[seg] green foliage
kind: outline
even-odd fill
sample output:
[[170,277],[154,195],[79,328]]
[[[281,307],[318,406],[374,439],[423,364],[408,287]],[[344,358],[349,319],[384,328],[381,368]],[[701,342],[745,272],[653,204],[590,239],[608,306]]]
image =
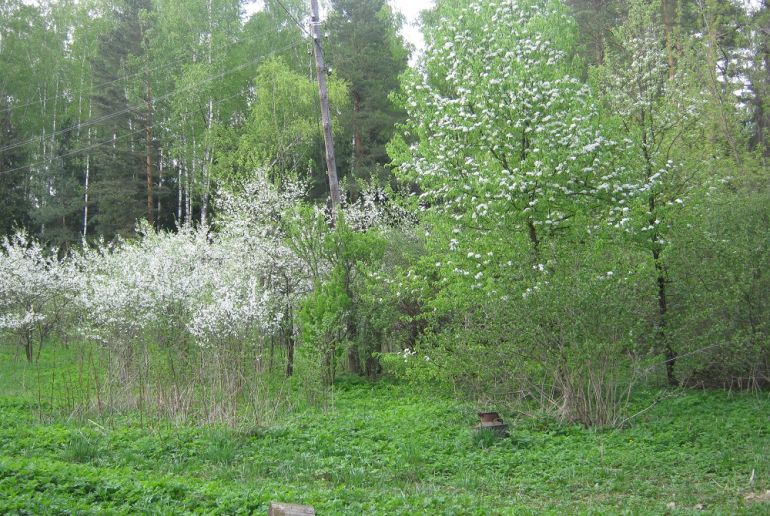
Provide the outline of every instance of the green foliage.
[[312,293],[307,296],[299,313],[299,323],[302,329],[303,342],[317,351],[320,355],[322,363],[324,384],[330,385],[334,380],[336,373],[337,352],[342,350],[341,346],[344,333],[343,319],[350,304],[350,300],[345,291],[342,281],[341,269],[336,268],[331,278],[322,284],[317,284]]
[[69,441],[64,446],[63,455],[66,460],[77,463],[87,463],[92,461],[98,457],[100,453],[100,449],[98,436],[88,436],[81,431],[71,434]]
[[[725,69],[720,76],[715,75],[717,41],[714,6],[700,5],[700,16],[707,27],[707,42],[703,44],[701,37],[694,37],[675,51],[673,47],[671,22],[655,3],[631,2],[627,19],[613,31],[615,44],[607,52],[604,64],[594,70],[603,93],[607,109],[619,122],[617,138],[625,138],[629,179],[638,185],[637,201],[624,207],[627,242],[648,254],[637,259],[651,262],[648,281],[657,285],[657,293],[645,302],[657,305],[657,313],[653,318],[653,349],[666,361],[667,379],[672,386],[682,383],[676,372],[678,354],[690,356],[692,339],[669,327],[674,319],[683,317],[690,308],[670,298],[679,280],[673,273],[671,245],[683,250],[690,222],[708,214],[720,192],[727,193],[714,186],[729,181],[733,173],[743,177],[752,167],[748,154],[740,149],[747,139],[740,126],[737,104],[728,100],[723,85],[734,71]],[[761,216],[755,213],[750,216],[759,223]],[[738,268],[748,267],[750,262],[745,260]]]
[[[53,4],[44,7],[15,0],[3,3],[0,13],[0,66],[4,72],[0,82],[0,148],[0,176],[2,203],[0,211],[0,234],[9,235],[14,225],[18,225],[41,237],[55,247],[65,247],[79,231],[80,221],[77,215],[80,181],[76,158],[65,159],[66,154],[79,145],[79,135],[72,131],[63,132],[60,128],[76,124],[83,119],[74,100],[82,98],[84,86],[87,82],[82,65],[87,52],[80,40],[73,42],[71,36],[82,34],[85,20],[81,15],[84,10],[81,6]],[[70,102],[64,100],[65,90]]]
[[[621,199],[624,169],[615,162],[615,143],[603,133],[593,92],[576,78],[580,69],[572,55],[576,35],[574,23],[557,2],[523,2],[513,10],[509,4],[465,2],[439,7],[440,22],[427,30],[428,47],[420,69],[405,73],[400,101],[410,116],[390,148],[402,179],[416,183],[423,204],[454,219],[457,247],[464,253],[487,255],[486,245],[498,239],[485,237],[492,232],[519,233],[527,236],[535,253],[540,242],[552,237],[580,211],[591,211],[599,221]],[[498,256],[492,262],[506,261],[510,256]]]
[[367,277],[367,267],[376,267],[384,252],[385,242],[375,229],[364,231],[355,231],[347,223],[342,212],[337,216],[336,227],[323,237],[323,251],[332,267],[330,274],[323,282],[317,282],[313,290],[304,300],[298,316],[304,342],[320,353],[322,363],[324,383],[331,384],[335,380],[337,356],[345,349],[344,343],[349,347],[349,359],[355,362],[352,367],[356,373],[360,372],[360,359],[369,360],[374,349],[362,344],[357,322],[360,318],[358,311],[362,308],[359,297]]
[[471,440],[473,445],[481,449],[486,449],[493,446],[502,439],[502,436],[496,431],[485,428],[480,428],[471,432]]
[[[338,161],[342,175],[353,179],[385,183],[392,180],[392,175],[386,166],[389,162],[385,146],[392,136],[396,125],[405,120],[405,111],[390,100],[390,93],[397,91],[399,75],[406,69],[409,51],[405,42],[398,33],[402,22],[385,0],[333,0],[323,28],[329,33],[325,53],[333,77],[339,77],[348,84],[350,101],[345,107],[340,121],[342,125],[342,137],[336,141]],[[354,190],[357,186],[355,181],[350,181],[350,189]]]
[[766,36],[770,26],[770,7],[765,1],[755,11],[751,17],[749,37],[751,41],[750,45],[753,64],[748,67],[747,73],[750,77],[751,101],[751,148],[762,156],[762,162],[765,168],[770,160],[770,65],[770,45]]
[[[286,414],[272,426],[230,430],[208,427],[170,426],[160,421],[148,427],[131,418],[114,418],[76,426],[69,417],[41,420],[25,397],[5,395],[17,387],[16,369],[29,367],[4,355],[0,367],[0,477],[0,512],[158,513],[171,512],[264,513],[271,500],[284,500],[310,504],[323,513],[452,514],[489,514],[514,512],[665,512],[670,501],[680,510],[692,510],[698,504],[715,513],[763,512],[765,504],[746,500],[746,495],[770,490],[770,441],[765,421],[770,401],[766,396],[732,395],[721,392],[672,392],[655,403],[654,393],[644,393],[634,400],[634,412],[644,411],[626,429],[599,432],[542,418],[525,419],[503,411],[511,435],[479,446],[469,432],[478,420],[475,407],[394,385],[342,380],[335,387],[334,410]],[[59,397],[66,382],[49,393],[43,382],[44,397]],[[72,453],[74,443],[84,444],[79,453]],[[31,385],[29,396],[34,399],[37,388]]]
[[201,454],[201,459],[205,462],[220,466],[228,466],[234,463],[239,457],[239,443],[238,439],[234,438],[231,431],[224,429],[215,429],[210,432],[209,437]]
[[[579,80],[580,62],[573,55],[577,26],[557,2],[520,2],[514,10],[508,2],[462,2],[438,5],[436,23],[427,30],[428,47],[420,69],[405,75],[401,101],[411,117],[390,148],[401,175],[419,188],[427,252],[407,268],[404,292],[418,300],[424,324],[420,338],[402,354],[408,366],[400,374],[421,377],[409,363],[426,369],[425,378],[440,378],[475,399],[512,403],[535,403],[566,420],[591,425],[617,425],[633,378],[633,363],[639,359],[634,335],[644,334],[634,317],[640,312],[646,316],[646,306],[638,307],[636,277],[627,277],[641,267],[625,249],[619,229],[634,195],[620,139],[609,138],[594,92]],[[596,310],[613,314],[607,318],[596,318]]]
[[[745,176],[754,163],[736,149],[747,141],[737,125],[736,107],[726,101],[719,83],[699,61],[714,48],[693,39],[679,48],[672,43],[672,29],[666,5],[630,2],[626,18],[612,29],[612,45],[602,49],[592,72],[594,91],[577,79],[585,70],[573,54],[577,27],[556,2],[522,2],[512,11],[510,4],[461,2],[439,4],[426,27],[427,50],[418,70],[405,74],[400,102],[411,116],[390,146],[401,177],[413,183],[425,233],[425,253],[403,267],[397,289],[384,297],[392,307],[404,293],[415,302],[421,325],[417,339],[383,360],[399,378],[447,383],[475,399],[536,406],[569,421],[598,426],[622,424],[633,385],[665,369],[669,384],[679,384],[675,371],[678,355],[699,364],[702,346],[720,347],[719,339],[746,340],[747,317],[722,304],[714,330],[696,345],[690,332],[704,324],[693,323],[704,305],[694,284],[676,286],[691,259],[681,254],[675,271],[673,249],[685,249],[694,220],[708,219],[724,191],[707,187],[727,181],[734,166]],[[762,275],[730,281],[727,264],[712,261],[714,277],[744,285],[756,298]],[[756,345],[736,345],[726,362],[740,369],[738,355],[755,364],[765,360]],[[745,271],[764,253],[742,253],[724,226],[719,232]],[[761,228],[745,241],[765,241],[763,215],[746,212],[747,227]],[[725,293],[731,305],[760,318],[762,301],[746,304]],[[750,201],[745,191],[732,202]],[[755,365],[751,378],[764,376]],[[764,328],[752,337],[761,342]]]
[[[647,360],[645,335],[652,308],[636,302],[639,296],[650,295],[643,280],[646,271],[634,263],[635,255],[622,249],[611,233],[595,233],[562,235],[563,241],[541,249],[546,265],[535,270],[528,263],[510,264],[497,275],[481,282],[464,274],[441,281],[439,290],[430,290],[433,282],[430,266],[415,271],[409,287],[422,299],[425,328],[415,347],[393,356],[386,363],[396,367],[399,375],[424,382],[444,381],[477,401],[516,405],[522,410],[542,410],[568,421],[577,421],[587,425],[615,425],[624,417],[629,392],[636,382],[636,368]],[[437,255],[425,259],[441,260]]]
[[[9,172],[23,166],[27,157],[22,147],[21,149],[9,150],[0,154],[0,168],[3,172],[3,176],[0,182],[0,235],[8,235],[17,227],[23,227],[28,224],[28,214],[30,206],[29,199],[25,198],[24,192],[25,188],[24,169]],[[18,143],[17,132],[12,123],[11,119],[6,110],[7,103],[0,101],[0,148]],[[0,95],[4,97],[5,95],[0,88]]]
[[[383,147],[397,122],[404,122],[389,148],[399,175],[414,195],[349,191],[361,204],[347,204],[330,230],[327,211],[311,204],[296,176],[315,174],[315,196],[322,193],[320,127],[302,34],[273,0],[244,24],[237,0],[186,3],[142,0],[30,5],[13,0],[0,7],[0,110],[2,173],[36,158],[41,164],[3,177],[0,231],[21,220],[62,250],[83,233],[109,236],[133,231],[135,217],[165,212],[158,225],[185,224],[177,233],[143,239],[114,281],[104,269],[98,288],[104,302],[86,310],[104,343],[43,349],[42,365],[21,365],[8,347],[0,349],[0,470],[0,512],[263,512],[271,499],[307,502],[328,513],[660,512],[703,507],[718,513],[762,511],[747,500],[770,487],[766,386],[770,386],[770,227],[767,184],[767,5],[750,14],[718,0],[687,4],[572,0],[577,22],[558,0],[457,0],[441,2],[425,17],[427,49],[416,70],[406,70],[407,50],[397,33],[401,20],[383,0],[332,0],[328,21],[331,102],[343,176],[390,179]],[[478,406],[503,411],[511,436],[471,431]],[[218,187],[248,190],[249,197],[224,196],[217,225],[206,225],[210,194]],[[19,301],[12,307],[34,322],[57,310]],[[752,389],[755,396],[674,390],[684,386]],[[49,331],[25,331],[28,357]],[[85,175],[90,169],[90,217],[84,228]],[[94,271],[109,266],[107,250],[94,251]],[[403,217],[412,208],[415,222],[383,220],[385,210]],[[298,19],[307,13],[301,0],[285,0]],[[665,370],[671,391],[650,392]],[[199,279],[205,287],[194,296],[182,287]],[[203,221],[195,239],[186,238],[194,219]],[[146,165],[163,176],[145,183]],[[403,70],[402,93],[391,96]],[[184,255],[169,243],[184,239]],[[20,268],[8,259],[9,279]],[[246,185],[258,167],[261,181]],[[43,287],[25,289],[39,299]]]
[[[322,128],[318,117],[317,86],[311,78],[292,69],[281,57],[268,60],[258,67],[254,83],[254,99],[248,119],[239,137],[237,149],[233,155],[222,157],[218,166],[220,177],[225,183],[236,183],[259,167],[268,166],[280,175],[288,173],[303,174],[314,171],[316,154],[322,141]],[[329,82],[329,99],[332,112],[337,114],[348,105],[346,83],[333,77]],[[340,134],[336,115],[332,122],[334,130]]]
[[607,42],[610,38],[612,28],[621,22],[623,12],[626,7],[627,2],[623,0],[567,0],[563,2],[570,7],[573,15],[580,28],[578,41],[580,46],[580,53],[588,63],[595,65],[603,63],[605,55]]
[[[677,341],[681,343],[683,355],[681,366],[686,384],[716,387],[760,388],[770,386],[770,297],[770,222],[767,209],[770,197],[766,187],[757,190],[729,189],[722,186],[712,188],[709,195],[694,209],[691,217],[683,218],[677,231],[679,239],[670,252],[672,299],[676,315],[672,322]],[[698,263],[697,269],[692,268],[693,261]]]

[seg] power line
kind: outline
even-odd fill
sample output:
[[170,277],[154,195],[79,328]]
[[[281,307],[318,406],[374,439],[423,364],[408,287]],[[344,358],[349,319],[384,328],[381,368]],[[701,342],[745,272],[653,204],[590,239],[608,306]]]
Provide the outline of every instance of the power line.
[[[88,120],[82,123],[69,126],[56,131],[45,136],[38,136],[30,138],[26,140],[0,147],[0,153],[30,144],[48,137],[53,138],[60,135],[85,128],[91,127],[111,119],[137,110],[144,109],[146,104],[142,103],[94,118]],[[156,103],[179,94],[187,92],[201,85],[220,78],[240,70],[248,66],[261,61],[267,57],[298,46],[300,42],[295,42],[287,46],[231,68],[230,69],[208,77],[203,80],[172,91],[153,99]]]
[[[85,94],[92,94],[94,91],[118,82],[126,80],[130,78],[145,74],[153,69],[154,65],[150,64],[136,72],[108,81],[91,86]],[[28,102],[23,104],[15,105],[0,109],[0,113],[11,112],[48,101],[52,101],[58,98],[65,98],[69,96],[69,92],[63,92],[47,98]],[[215,49],[218,52],[239,44],[244,43],[244,40],[227,43]],[[174,64],[186,60],[189,55],[180,53],[178,57],[163,64]],[[195,52],[188,57],[195,58]],[[174,72],[168,72],[169,75]]]
[[[56,156],[48,160],[44,160],[17,167],[12,169],[0,171],[0,175],[11,173],[28,168],[49,164],[55,160],[70,156],[102,145],[109,144],[113,142],[144,131],[149,127],[153,127],[166,121],[159,121],[148,126],[144,126],[137,130],[124,134],[119,137],[81,148]],[[167,98],[180,92],[189,90],[202,84],[223,76],[265,59],[266,58],[299,46],[303,42],[295,42],[279,49],[272,51],[246,63],[237,66],[225,72],[208,77],[202,81],[190,85],[180,91],[170,92],[157,99]],[[80,124],[79,128],[88,127],[102,121],[126,112],[130,111],[130,109],[126,109],[98,118],[95,122],[87,124]],[[214,102],[218,104],[240,95],[240,92],[227,97]],[[195,113],[208,108],[204,107],[181,114],[186,115]],[[75,129],[79,127],[76,125],[53,134],[50,136]],[[22,144],[37,140],[39,138],[34,138]],[[6,147],[0,150],[6,150]]]
[[[79,124],[72,125],[46,135],[45,138],[58,136],[72,131],[90,127],[101,123],[121,115],[145,108],[145,103],[127,107],[117,111],[93,118]],[[168,93],[155,98],[155,103],[170,97],[189,90],[195,87],[238,70],[260,59],[256,59],[244,64],[239,65],[219,74],[208,77],[200,82],[189,85],[185,87]],[[43,139],[45,136],[36,136],[23,141],[17,142],[0,148],[0,153],[32,143]]]
[[289,17],[308,37],[312,37],[310,33],[306,29],[303,24],[300,23],[296,17],[292,14],[281,0],[275,0],[278,4],[286,13]]
[[[25,165],[1,172],[3,174],[10,173],[27,168],[50,164],[57,160],[72,156],[86,151],[106,145],[110,145],[134,135],[144,132],[150,127],[155,128],[166,121],[163,120],[124,134],[82,147],[56,156],[50,159],[37,162]],[[182,116],[191,115],[208,109],[208,105],[180,114]],[[240,95],[240,92],[213,102],[215,106]]]

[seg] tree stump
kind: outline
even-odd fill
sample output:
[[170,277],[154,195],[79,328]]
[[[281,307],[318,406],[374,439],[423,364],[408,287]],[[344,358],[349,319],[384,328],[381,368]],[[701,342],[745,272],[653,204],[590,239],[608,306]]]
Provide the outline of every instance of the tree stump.
[[506,437],[508,434],[508,425],[504,423],[497,412],[479,412],[478,414],[481,422],[473,427],[476,432],[485,429],[493,432],[502,437]]

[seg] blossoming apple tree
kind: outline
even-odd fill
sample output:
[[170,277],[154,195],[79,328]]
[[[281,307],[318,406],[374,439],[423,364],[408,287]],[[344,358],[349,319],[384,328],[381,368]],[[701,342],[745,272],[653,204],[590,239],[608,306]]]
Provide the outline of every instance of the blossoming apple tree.
[[622,179],[626,168],[616,158],[617,144],[603,134],[591,89],[578,79],[573,53],[576,29],[564,6],[556,2],[537,0],[460,2],[460,6],[440,6],[435,14],[438,20],[427,29],[427,48],[420,66],[405,78],[401,101],[410,115],[401,136],[390,146],[402,177],[414,183],[422,208],[451,220],[450,250],[454,251],[449,270],[472,279],[479,288],[493,271],[511,262],[521,263],[521,249],[529,249],[529,266],[537,272],[546,271],[546,245],[581,213],[603,214],[628,194]]
[[46,338],[56,326],[62,314],[62,306],[72,286],[64,269],[57,260],[55,255],[47,254],[42,246],[31,238],[23,230],[10,237],[4,238],[0,244],[0,334],[4,333],[12,335],[24,349],[26,359],[31,363],[35,358],[35,345],[38,344],[38,354]]

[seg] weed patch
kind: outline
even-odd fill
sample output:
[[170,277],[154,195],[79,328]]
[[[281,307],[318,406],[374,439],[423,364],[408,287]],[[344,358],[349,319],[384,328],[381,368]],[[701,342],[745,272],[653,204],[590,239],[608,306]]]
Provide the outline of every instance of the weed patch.
[[659,401],[622,429],[588,430],[579,425],[566,425],[547,419],[504,418],[510,423],[507,436],[472,431],[478,419],[474,407],[386,382],[375,384],[344,379],[329,410],[312,409],[286,414],[272,426],[241,428],[184,426],[127,417],[88,422],[58,416],[54,405],[41,406],[32,396],[16,395],[0,398],[0,513],[265,513],[271,499],[311,504],[322,514],[469,514],[597,512],[665,513],[670,503],[683,512],[699,507],[714,513],[762,513],[768,505],[762,498],[770,486],[770,399],[765,395],[732,395],[722,392],[682,391],[663,396],[642,392],[634,402],[644,409],[653,398]]

